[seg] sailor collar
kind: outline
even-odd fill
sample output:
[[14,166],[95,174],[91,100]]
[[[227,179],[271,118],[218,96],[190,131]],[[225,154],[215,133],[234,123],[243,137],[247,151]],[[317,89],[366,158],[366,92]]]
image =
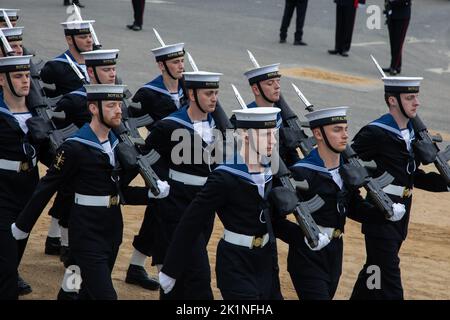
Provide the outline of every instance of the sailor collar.
[[13,114],[9,109],[9,108],[4,100],[3,93],[4,92],[0,92],[0,113],[1,113],[14,118]]
[[[189,106],[184,106],[167,117],[162,120],[170,120],[178,123],[184,126],[185,127],[195,131],[193,123],[189,116],[187,112]],[[215,122],[211,114],[209,113],[208,112],[207,119],[207,120],[211,128],[215,128]]]
[[85,76],[86,79],[88,79],[85,74],[84,69],[80,64],[78,64],[76,60],[71,53],[70,50],[68,50],[66,51],[60,55],[54,58],[53,61],[57,61],[69,64],[70,67],[70,64],[68,60],[67,60],[65,56],[66,54],[70,57],[73,62]]
[[[370,125],[379,127],[390,133],[395,135],[398,139],[403,140],[404,140],[403,136],[399,127],[392,115],[389,113],[384,115],[378,119],[368,124]],[[407,127],[409,131],[410,135],[410,142],[412,142],[415,138],[415,134],[411,121],[409,121]]]
[[[281,113],[278,113],[277,116],[277,122],[276,126],[277,128],[281,128],[282,126],[282,120]],[[254,108],[259,107],[254,100],[253,102],[252,102],[246,106],[248,107],[246,108]]]
[[[96,135],[92,130],[89,124],[86,123],[71,137],[66,140],[67,141],[71,140],[72,141],[77,141],[88,146],[98,149],[104,153],[106,153],[101,143]],[[119,142],[117,138],[111,129],[108,135],[108,139],[110,142],[112,151],[117,146]]]
[[[14,115],[10,110],[8,106],[4,100],[3,92],[0,92],[0,114],[3,114],[12,118],[18,123]],[[30,109],[28,112],[29,112],[32,114],[33,114]]]
[[[309,155],[303,159],[300,160],[294,164],[291,168],[298,168],[296,167],[306,168],[311,170],[320,172],[329,175],[331,178],[331,173],[328,171],[330,170],[325,167],[325,165],[318,152],[317,148],[312,151],[311,151]],[[341,166],[343,163],[343,159],[341,155],[340,160]]]
[[83,97],[87,97],[87,95],[86,90],[84,86],[83,86],[78,89],[71,92],[68,94],[83,96]]
[[[171,97],[172,95],[168,90],[164,84],[162,75],[159,75],[159,76],[143,86],[144,87],[169,96]],[[181,99],[184,95],[183,90],[181,86],[181,82],[179,81],[178,95]]]
[[[251,184],[257,186],[252,178],[251,172],[250,174],[248,168],[244,161],[240,155],[236,155],[232,161],[229,160],[215,168],[214,170],[220,170],[225,171]],[[265,182],[266,184],[272,180],[272,172],[270,168],[266,168],[265,171]]]

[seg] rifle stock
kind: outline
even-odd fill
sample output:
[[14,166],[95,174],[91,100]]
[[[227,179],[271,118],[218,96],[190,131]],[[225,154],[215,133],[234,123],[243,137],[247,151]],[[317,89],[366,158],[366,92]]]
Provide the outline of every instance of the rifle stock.
[[450,146],[447,146],[446,151],[441,151],[438,146],[434,139],[430,134],[426,126],[417,114],[416,117],[411,120],[415,131],[418,135],[420,140],[424,141],[428,144],[432,144],[436,149],[437,153],[436,159],[434,162],[435,167],[439,172],[441,176],[445,179],[447,185],[450,185],[450,167],[448,163],[450,159]]

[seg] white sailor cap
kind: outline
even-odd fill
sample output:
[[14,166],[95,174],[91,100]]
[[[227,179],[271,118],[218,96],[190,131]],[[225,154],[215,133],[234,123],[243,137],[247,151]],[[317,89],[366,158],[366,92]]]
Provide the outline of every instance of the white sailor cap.
[[100,66],[113,65],[117,63],[118,53],[121,50],[117,49],[108,49],[106,50],[97,50],[85,52],[81,52],[85,59],[85,65],[88,66]]
[[9,42],[17,41],[21,41],[22,39],[23,31],[24,27],[16,27],[12,28],[1,28],[2,31],[5,36]]
[[385,93],[418,93],[420,86],[423,77],[383,77],[382,79],[384,83],[385,87]]
[[126,85],[102,84],[91,84],[89,85],[84,85],[87,95],[87,101],[109,100],[120,101],[124,98],[124,92]]
[[251,128],[255,129],[272,128],[276,128],[277,124],[277,116],[281,109],[274,107],[259,107],[255,108],[251,108],[235,110],[231,111],[236,115],[236,128],[244,128],[248,129]]
[[219,84],[221,73],[217,73],[202,71],[197,71],[193,72],[183,72],[183,74],[185,81],[186,88],[195,89],[215,89],[219,88]]
[[174,59],[179,57],[183,57],[185,53],[184,48],[184,43],[178,43],[176,44],[168,45],[152,49],[152,53],[155,55],[156,61],[164,61]]
[[282,76],[279,72],[279,63],[276,64],[274,64],[251,69],[244,73],[244,74],[247,78],[250,84],[250,85],[266,80],[273,78],[278,78]]
[[343,123],[347,123],[347,114],[348,107],[344,106],[338,107],[328,108],[311,112],[306,114],[305,115],[309,122],[310,128],[313,128],[333,124]]
[[1,57],[0,60],[0,73],[18,72],[23,71],[28,71],[30,68],[30,61],[33,56],[31,55],[26,55],[22,56],[15,56]]
[[20,9],[10,9],[0,8],[0,22],[5,22],[4,12],[5,12],[11,22],[17,21],[18,19],[18,11],[20,11]]
[[75,21],[70,21],[61,23],[61,24],[64,28],[65,35],[73,35],[90,34],[90,25],[96,22],[94,21],[96,20],[73,20]]

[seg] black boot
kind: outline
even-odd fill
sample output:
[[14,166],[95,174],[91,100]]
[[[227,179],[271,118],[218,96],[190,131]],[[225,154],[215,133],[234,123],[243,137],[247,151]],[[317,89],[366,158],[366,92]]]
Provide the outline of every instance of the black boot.
[[127,274],[125,281],[126,283],[138,285],[142,287],[143,288],[150,290],[158,290],[160,286],[158,280],[154,278],[149,277],[145,269],[141,266],[130,264],[128,269]]
[[31,287],[26,281],[22,279],[20,275],[18,277],[18,288],[19,296],[26,295],[32,292],[32,288]]
[[61,246],[60,239],[59,237],[51,237],[47,236],[45,244],[45,254],[50,255],[60,255],[60,250]]
[[67,292],[60,288],[60,289],[57,296],[57,300],[67,301],[71,301],[78,300],[79,296],[80,295],[76,292]]

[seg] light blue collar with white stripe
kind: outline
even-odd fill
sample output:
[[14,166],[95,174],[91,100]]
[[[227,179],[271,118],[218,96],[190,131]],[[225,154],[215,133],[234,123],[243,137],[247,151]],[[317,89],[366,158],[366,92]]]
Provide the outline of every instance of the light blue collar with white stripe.
[[[308,154],[308,156],[303,159],[300,160],[294,164],[291,168],[299,168],[297,167],[306,168],[315,171],[321,172],[331,176],[329,169],[326,168],[324,163],[319,154],[317,148],[316,148]],[[340,160],[342,166],[343,162],[342,156]]]
[[[224,164],[218,166],[213,170],[220,170],[225,171],[240,178],[253,185],[256,185],[252,178],[252,174],[249,172],[248,167],[244,162],[241,156],[239,154],[232,159],[228,159]],[[272,180],[272,172],[270,168],[266,168],[265,171],[265,182],[266,184]]]
[[[155,91],[170,96],[168,97],[172,97],[172,95],[168,90],[164,84],[162,74],[157,77],[143,86],[145,88],[147,88]],[[178,96],[180,100],[184,95],[183,90],[180,81],[179,80],[178,92]]]
[[71,92],[68,94],[78,95],[83,97],[87,97],[87,95],[86,90],[84,86],[83,86],[78,89]]
[[[189,129],[194,130],[193,122],[191,120],[187,112],[189,106],[184,106],[167,117],[162,119],[165,120],[170,120],[178,123]],[[215,128],[215,122],[211,114],[209,113],[208,112],[207,119],[207,120],[211,128]]]
[[0,113],[5,114],[3,115],[9,116],[14,118],[14,116],[9,109],[9,108],[5,102],[4,100],[3,93],[4,92],[0,92]]
[[85,79],[89,79],[89,78],[85,73],[83,68],[78,64],[76,60],[71,53],[70,50],[67,50],[67,51],[60,55],[54,58],[53,61],[57,61],[69,64],[70,67],[70,65],[69,61],[66,59],[65,54],[66,54],[70,57],[73,62],[85,76]]
[[[378,119],[368,124],[370,125],[379,127],[398,137],[400,140],[404,140],[403,136],[399,127],[392,115],[389,112]],[[407,127],[409,131],[410,135],[410,142],[412,142],[415,138],[415,134],[411,121],[409,121]]]
[[[92,129],[88,123],[86,123],[71,137],[67,139],[67,141],[71,140],[72,141],[77,141],[91,147],[98,149],[104,153],[105,153],[104,149],[96,134],[94,133]],[[119,141],[111,129],[108,135],[108,139],[110,142],[112,151],[118,145]]]
[[[14,116],[14,115],[10,110],[8,106],[4,100],[3,92],[0,92],[0,113],[4,115],[8,116],[12,118],[19,124],[17,120]],[[24,113],[28,113],[32,114],[31,110],[27,112]]]
[[[281,128],[282,126],[282,118],[280,113],[278,113],[277,116],[277,128]],[[254,108],[259,107],[254,100],[253,102],[252,102],[246,106],[248,107],[246,108]]]

